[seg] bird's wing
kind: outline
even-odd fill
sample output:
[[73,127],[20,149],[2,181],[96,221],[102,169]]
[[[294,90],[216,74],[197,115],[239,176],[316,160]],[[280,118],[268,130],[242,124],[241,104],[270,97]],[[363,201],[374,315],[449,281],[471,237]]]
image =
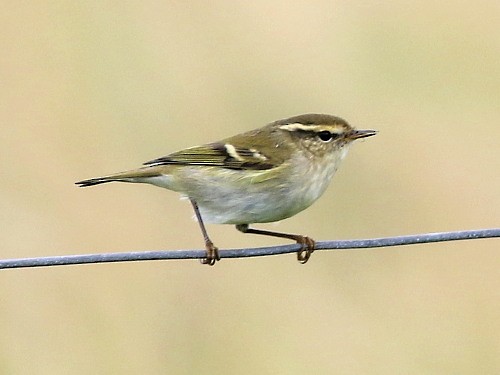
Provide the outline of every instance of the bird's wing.
[[269,155],[262,151],[253,148],[239,147],[227,142],[218,142],[194,147],[179,151],[163,157],[146,162],[145,165],[168,165],[172,164],[185,165],[191,165],[214,166],[223,168],[244,170],[242,169],[259,170],[270,169],[282,163],[275,160]]

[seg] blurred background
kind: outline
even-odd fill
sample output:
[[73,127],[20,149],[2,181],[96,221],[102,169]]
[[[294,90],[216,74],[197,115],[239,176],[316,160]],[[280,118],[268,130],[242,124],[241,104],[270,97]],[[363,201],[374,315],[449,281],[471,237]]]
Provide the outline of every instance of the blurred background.
[[[292,115],[311,112],[337,114],[359,128],[378,129],[380,134],[354,146],[325,195],[307,211],[280,223],[256,227],[306,234],[318,240],[364,238],[500,226],[500,6],[498,1],[459,1],[452,4],[433,1],[259,1],[10,2],[0,12],[0,151],[1,169],[0,202],[1,258],[147,250],[204,248],[190,205],[171,192],[149,186],[117,184],[82,190],[73,182],[136,167],[143,162],[183,148],[223,138]],[[500,372],[500,240],[479,240],[371,250],[316,252],[306,266],[297,263],[294,255],[220,261],[215,267],[202,266],[196,261],[162,261],[8,270],[0,271],[0,372],[4,374],[267,374],[496,374]],[[264,246],[284,241],[240,234],[231,226],[209,225],[210,236],[220,248]]]

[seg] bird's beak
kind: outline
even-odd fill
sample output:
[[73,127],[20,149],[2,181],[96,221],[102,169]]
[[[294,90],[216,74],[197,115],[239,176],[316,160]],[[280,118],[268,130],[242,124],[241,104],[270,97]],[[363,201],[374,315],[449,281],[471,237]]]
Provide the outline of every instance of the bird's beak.
[[349,134],[348,138],[352,140],[373,136],[377,134],[377,131],[373,130],[354,130]]

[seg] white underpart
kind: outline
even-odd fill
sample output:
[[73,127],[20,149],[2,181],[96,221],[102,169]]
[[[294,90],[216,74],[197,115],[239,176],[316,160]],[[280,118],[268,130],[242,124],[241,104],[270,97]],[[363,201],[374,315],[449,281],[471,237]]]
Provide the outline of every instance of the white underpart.
[[[195,200],[197,203],[204,221],[208,223],[244,224],[274,222],[290,217],[307,208],[319,198],[327,188],[340,162],[347,153],[349,146],[345,146],[340,153],[332,153],[325,155],[326,160],[320,165],[310,162],[304,154],[295,155],[296,160],[291,161],[292,168],[289,164],[284,171],[278,173],[279,177],[272,173],[268,176],[269,170],[236,170],[205,166],[185,166],[176,170],[174,174],[148,178],[140,182],[146,182],[178,192]],[[233,146],[225,145],[228,154],[237,153]]]
[[[348,151],[346,147],[340,154],[330,154],[326,156],[329,160],[321,166],[311,164],[309,160],[292,161],[294,170],[285,171],[286,176],[280,176],[279,181],[275,178],[260,181],[263,171],[252,171],[220,170],[216,173],[209,169],[203,168],[183,168],[184,176],[182,180],[188,184],[181,187],[180,191],[196,200],[203,218],[206,222],[213,223],[242,224],[274,222],[290,217],[307,208],[319,198],[327,188],[335,172],[340,161]],[[303,154],[297,158],[306,158]],[[255,183],[252,179],[259,181]]]

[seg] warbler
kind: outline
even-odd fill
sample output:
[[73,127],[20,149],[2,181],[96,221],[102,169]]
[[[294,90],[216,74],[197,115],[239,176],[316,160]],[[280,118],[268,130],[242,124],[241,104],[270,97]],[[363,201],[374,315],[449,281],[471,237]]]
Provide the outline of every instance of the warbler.
[[190,200],[204,238],[207,257],[201,260],[203,264],[214,265],[220,258],[218,249],[209,238],[204,223],[233,224],[241,232],[291,239],[302,245],[297,254],[298,261],[305,264],[316,246],[314,240],[307,236],[250,228],[249,224],[273,222],[288,218],[307,208],[323,194],[354,140],[375,135],[375,130],[357,130],[340,117],[324,114],[304,114],[273,122],[263,127],[243,133],[215,142],[189,148],[144,163],[141,168],[76,182],[81,188],[111,182],[147,183],[180,193]]

